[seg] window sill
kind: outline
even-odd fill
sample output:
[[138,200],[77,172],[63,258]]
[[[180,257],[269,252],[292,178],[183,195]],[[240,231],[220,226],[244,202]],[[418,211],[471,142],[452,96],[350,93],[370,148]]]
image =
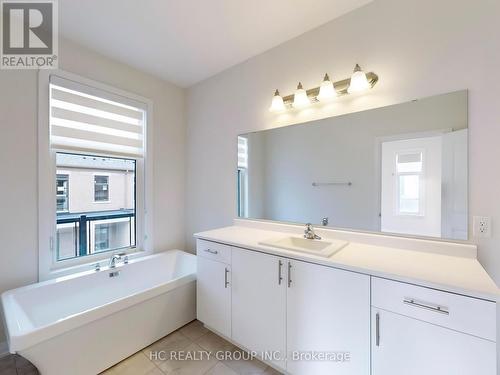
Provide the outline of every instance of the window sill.
[[87,256],[82,259],[75,258],[71,259],[58,261],[59,262],[53,264],[48,274],[44,275],[40,275],[40,281],[43,281],[68,276],[70,275],[87,271],[92,271],[95,269],[95,265],[99,263],[101,269],[107,267],[110,258],[115,254],[120,253],[124,253],[128,256],[130,260],[136,259],[144,256],[151,255],[152,251],[139,250],[136,248],[130,248],[128,249],[123,249],[96,254],[91,256]]

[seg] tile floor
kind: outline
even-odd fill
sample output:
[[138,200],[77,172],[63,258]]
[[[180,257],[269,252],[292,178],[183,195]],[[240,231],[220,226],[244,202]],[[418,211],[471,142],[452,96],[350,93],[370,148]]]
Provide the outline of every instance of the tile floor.
[[39,373],[35,367],[28,361],[22,357],[18,355],[8,355],[6,356],[0,357],[0,375],[39,375]]
[[[199,321],[196,320],[154,343],[150,346],[135,354],[102,373],[101,375],[227,375],[279,375],[280,373],[263,363],[255,359],[227,360],[218,361],[213,355],[209,358],[205,355],[197,360],[180,360],[170,359],[169,352],[191,353],[195,354],[204,351],[212,352],[225,351],[235,352],[240,350],[232,344],[205,328]],[[153,351],[161,352],[168,358],[160,357],[165,360],[150,360],[150,354]]]

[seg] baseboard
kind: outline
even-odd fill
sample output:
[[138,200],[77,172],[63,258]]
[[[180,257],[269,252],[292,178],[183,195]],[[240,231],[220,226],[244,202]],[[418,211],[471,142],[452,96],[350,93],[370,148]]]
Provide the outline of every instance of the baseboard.
[[0,357],[1,357],[5,356],[9,354],[7,342],[0,342]]

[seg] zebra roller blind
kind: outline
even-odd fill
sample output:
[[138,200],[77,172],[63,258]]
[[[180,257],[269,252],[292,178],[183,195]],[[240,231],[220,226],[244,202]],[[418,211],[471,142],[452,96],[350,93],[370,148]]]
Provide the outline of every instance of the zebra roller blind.
[[52,149],[92,153],[138,157],[142,157],[144,153],[145,125],[146,121],[146,104],[112,93],[85,85],[57,76],[51,76],[50,81],[50,141]]

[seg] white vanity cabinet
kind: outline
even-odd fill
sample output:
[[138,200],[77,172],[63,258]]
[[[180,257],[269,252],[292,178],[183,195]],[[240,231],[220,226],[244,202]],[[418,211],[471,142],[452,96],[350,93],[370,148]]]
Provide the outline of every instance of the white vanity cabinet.
[[285,368],[284,358],[286,353],[285,331],[286,327],[286,278],[285,259],[274,256],[232,247],[232,340],[252,351],[274,353],[266,359],[281,368]]
[[202,240],[197,240],[197,318],[209,327],[221,334],[227,337],[231,337],[231,247],[226,245],[216,243]]
[[327,374],[348,375],[477,375],[496,375],[496,302],[340,269],[306,261],[293,259],[256,250],[251,250],[198,239],[197,245],[198,261],[197,303],[198,319],[210,328],[230,339],[242,348],[264,355],[264,360],[293,375]]
[[[370,280],[369,276],[304,262],[233,247],[232,254],[232,340],[246,348],[270,356],[265,359],[292,374],[310,374],[369,375],[370,366]],[[314,359],[314,354],[336,356],[337,361],[328,361],[320,358]],[[285,352],[292,360],[284,361]]]
[[[295,260],[287,260],[287,285],[287,347],[288,357],[294,359],[287,362],[287,371],[292,374],[303,375],[315,374],[362,375],[370,375],[370,276]],[[322,360],[311,360],[306,353],[338,353],[338,361]],[[302,360],[292,356],[302,354]]]
[[372,375],[436,375],[449,374],[472,375],[496,375],[496,334],[495,330],[496,304],[492,302],[374,277],[372,281]]

